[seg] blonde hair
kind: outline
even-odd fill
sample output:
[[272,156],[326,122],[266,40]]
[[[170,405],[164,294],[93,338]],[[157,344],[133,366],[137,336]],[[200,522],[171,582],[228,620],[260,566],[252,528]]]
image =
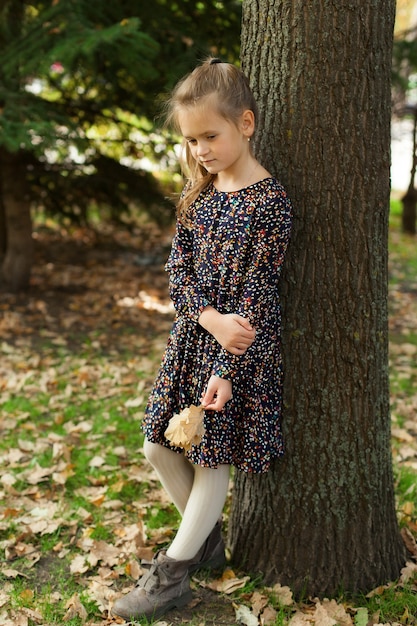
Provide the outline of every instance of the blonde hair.
[[[217,113],[237,126],[240,115],[246,110],[253,111],[256,125],[258,114],[257,105],[246,77],[240,69],[231,64],[222,62],[216,58],[210,57],[181,80],[174,89],[170,99],[167,104],[167,123],[179,133],[178,113],[187,107],[196,106],[204,98],[213,94],[217,96]],[[183,171],[189,179],[177,204],[177,212],[179,220],[187,226],[192,225],[188,209],[201,192],[213,181],[215,175],[210,174],[204,167],[193,158],[187,142],[183,140],[182,160],[181,164]]]

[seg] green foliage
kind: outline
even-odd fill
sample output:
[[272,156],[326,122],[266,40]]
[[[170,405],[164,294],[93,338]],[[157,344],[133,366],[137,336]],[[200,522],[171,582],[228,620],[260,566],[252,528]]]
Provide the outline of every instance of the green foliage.
[[406,92],[411,88],[415,87],[415,83],[409,78],[417,71],[417,42],[416,35],[417,31],[414,30],[401,33],[394,39],[393,50],[393,86]]
[[162,189],[159,177],[143,171],[143,159],[167,167],[166,155],[170,148],[170,139],[156,128],[164,96],[178,79],[209,53],[219,54],[227,60],[237,61],[239,50],[241,0],[231,0],[203,2],[157,0],[151,3],[126,0],[107,2],[100,0],[5,0],[0,7],[0,64],[2,71],[0,82],[0,146],[6,159],[9,152],[24,152],[33,206],[55,215],[64,215],[82,222],[87,221],[87,207],[92,204],[103,209],[109,209],[112,219],[138,205],[160,220],[172,217],[171,204],[166,199],[168,189]]
[[417,28],[415,28],[399,33],[394,39],[393,46],[392,69],[392,82],[394,111],[401,115],[413,113],[413,106],[408,106],[407,97],[417,86],[416,76],[417,74]]
[[[112,3],[82,0],[62,0],[45,4],[33,2],[23,2],[23,11],[16,15],[13,2],[6,3],[2,12],[4,50],[0,57],[3,74],[0,96],[3,103],[1,120],[3,128],[2,143],[9,151],[23,147],[38,154],[74,133],[73,140],[85,140],[85,133],[90,124],[106,114],[105,109],[117,105],[123,95],[126,104],[133,106],[139,101],[134,91],[137,87],[156,75],[152,62],[158,50],[158,45],[150,36],[140,31],[140,18],[123,13],[123,5],[118,4],[119,14],[115,16]],[[12,32],[19,25],[19,36]],[[129,82],[125,77],[129,67]]]

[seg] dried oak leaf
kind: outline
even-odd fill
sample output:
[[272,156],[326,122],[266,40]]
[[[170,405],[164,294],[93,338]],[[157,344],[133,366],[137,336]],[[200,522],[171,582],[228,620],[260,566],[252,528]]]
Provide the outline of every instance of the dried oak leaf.
[[192,405],[184,409],[179,414],[175,414],[170,420],[167,428],[164,433],[167,440],[176,446],[187,450],[191,449],[192,445],[198,445],[201,441],[205,431],[203,420],[204,416],[204,410],[202,406]]
[[87,612],[85,608],[81,602],[78,594],[74,594],[68,601],[64,607],[68,610],[63,618],[64,622],[70,621],[77,617],[81,618],[83,624],[87,618]]
[[183,429],[190,443],[190,447],[192,445],[196,445],[200,443],[205,432],[204,421],[203,423],[204,415],[204,411],[202,406],[191,405],[188,409],[185,409],[186,413],[185,417],[186,417]]
[[411,532],[408,530],[409,529],[405,527],[401,529],[401,535],[404,543],[408,551],[412,554],[413,558],[417,558],[417,544],[415,539]]
[[165,438],[172,444],[176,446],[184,448],[184,444],[186,441],[186,437],[183,428],[182,419],[181,414],[174,414],[172,418],[169,421],[168,426],[164,434]]

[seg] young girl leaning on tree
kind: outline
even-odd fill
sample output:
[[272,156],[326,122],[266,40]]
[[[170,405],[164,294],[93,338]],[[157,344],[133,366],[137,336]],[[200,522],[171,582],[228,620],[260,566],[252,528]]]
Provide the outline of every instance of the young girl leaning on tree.
[[[282,386],[281,327],[278,284],[291,229],[291,204],[282,186],[253,156],[251,145],[257,118],[257,107],[247,80],[241,70],[211,57],[178,83],[170,99],[168,120],[183,135],[189,178],[177,206],[177,227],[166,269],[170,278],[170,294],[176,308],[176,317],[144,417],[144,453],[182,517],[177,534],[169,547],[157,553],[134,589],[116,601],[112,612],[129,620],[140,617],[158,618],[171,608],[185,606],[191,599],[189,574],[199,568],[218,567],[225,563],[224,544],[221,532],[221,517],[228,489],[230,465],[244,472],[264,473],[283,452],[281,425]],[[172,445],[164,435],[171,417],[193,404],[203,406],[205,432],[200,443],[187,450]]]

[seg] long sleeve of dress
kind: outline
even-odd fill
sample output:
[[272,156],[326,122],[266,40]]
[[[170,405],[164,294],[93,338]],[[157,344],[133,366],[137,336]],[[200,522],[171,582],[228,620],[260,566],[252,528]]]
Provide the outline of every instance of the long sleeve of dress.
[[178,314],[185,315],[196,323],[202,311],[209,303],[195,275],[193,267],[193,255],[192,230],[187,228],[178,221],[172,245],[171,253],[166,264],[165,268],[169,273],[169,292],[175,308]]

